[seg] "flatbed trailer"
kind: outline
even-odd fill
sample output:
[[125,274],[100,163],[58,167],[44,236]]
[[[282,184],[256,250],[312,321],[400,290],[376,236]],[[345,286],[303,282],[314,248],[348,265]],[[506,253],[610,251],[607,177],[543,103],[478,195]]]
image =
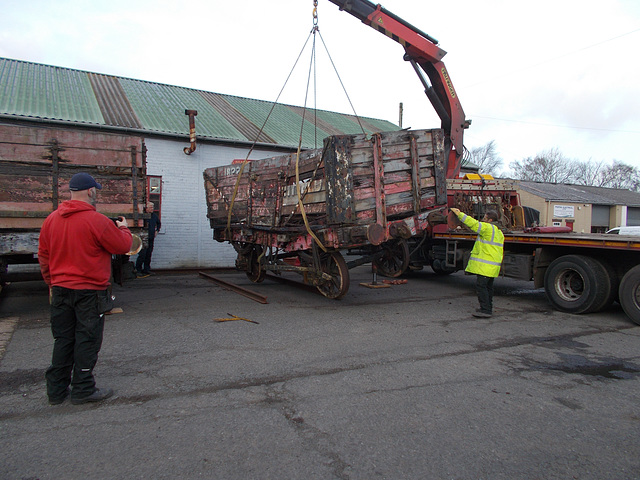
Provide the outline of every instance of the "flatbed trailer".
[[[591,234],[567,232],[559,233],[541,233],[534,231],[505,231],[504,255],[501,276],[534,282],[536,288],[543,287],[551,304],[558,310],[577,314],[601,311],[617,300],[631,320],[640,325],[640,237],[602,234]],[[445,274],[465,268],[476,237],[474,233],[466,231],[452,231],[443,226],[437,226],[421,250],[422,259],[431,264],[436,273]]]

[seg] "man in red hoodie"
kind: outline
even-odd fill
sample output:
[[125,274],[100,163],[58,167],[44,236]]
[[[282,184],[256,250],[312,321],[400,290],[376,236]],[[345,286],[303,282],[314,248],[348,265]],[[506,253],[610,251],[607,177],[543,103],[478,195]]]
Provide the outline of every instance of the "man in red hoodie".
[[111,299],[108,290],[111,271],[111,255],[128,253],[132,244],[132,237],[125,218],[121,217],[115,222],[96,211],[97,190],[102,188],[90,174],[80,173],[73,176],[69,184],[71,199],[62,203],[57,210],[51,213],[44,222],[40,233],[38,256],[43,278],[50,288],[51,326],[54,342],[51,366],[46,370],[47,392],[50,405],[61,404],[70,393],[73,405],[104,400],[113,394],[113,390],[96,388],[93,372],[102,342],[105,312],[110,310]]

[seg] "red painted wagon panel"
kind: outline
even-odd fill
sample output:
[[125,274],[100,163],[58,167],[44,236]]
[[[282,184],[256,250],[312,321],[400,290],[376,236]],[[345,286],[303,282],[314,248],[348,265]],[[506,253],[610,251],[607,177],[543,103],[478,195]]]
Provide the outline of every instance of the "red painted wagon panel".
[[102,186],[97,207],[99,211],[111,217],[123,215],[135,232],[142,231],[147,196],[146,173],[146,150],[143,138],[136,135],[118,134],[35,124],[0,123],[0,235],[3,239],[0,254],[30,254],[34,246],[30,243],[22,247],[15,232],[33,232],[37,241],[37,233],[47,215],[57,208],[60,203],[69,198],[68,183],[74,174],[83,171],[93,175]]
[[[224,240],[227,227],[249,229],[255,228],[272,233],[282,233],[286,238],[305,233],[302,211],[306,214],[310,228],[314,230],[365,227],[376,223],[386,230],[388,222],[417,215],[438,205],[446,205],[446,185],[444,177],[444,136],[441,129],[389,132],[372,135],[333,136],[325,139],[323,148],[302,153],[298,162],[299,188],[296,187],[296,155],[288,155],[226,166],[206,169],[204,173],[208,217],[212,228],[217,231],[216,238]],[[325,240],[341,243],[340,236],[327,233]],[[364,241],[360,239],[355,242],[346,239],[344,247]],[[300,206],[298,190],[302,199]]]

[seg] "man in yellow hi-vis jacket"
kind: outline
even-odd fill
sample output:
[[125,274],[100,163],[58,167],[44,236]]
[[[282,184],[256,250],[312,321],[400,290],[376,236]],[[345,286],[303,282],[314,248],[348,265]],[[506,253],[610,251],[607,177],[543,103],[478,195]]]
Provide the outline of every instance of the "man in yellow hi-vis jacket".
[[477,275],[476,290],[480,307],[472,316],[480,318],[487,318],[492,316],[493,298],[493,285],[495,277],[499,275],[503,258],[504,236],[500,229],[491,223],[499,220],[497,212],[491,210],[486,212],[481,222],[461,212],[456,208],[449,209],[457,216],[460,221],[478,235],[470,256],[468,264],[465,271]]

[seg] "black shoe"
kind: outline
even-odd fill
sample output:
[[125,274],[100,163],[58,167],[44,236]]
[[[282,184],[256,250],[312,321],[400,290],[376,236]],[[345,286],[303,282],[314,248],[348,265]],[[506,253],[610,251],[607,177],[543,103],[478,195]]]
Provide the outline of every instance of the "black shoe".
[[69,395],[70,391],[68,387],[63,395],[63,396],[55,398],[49,398],[49,405],[59,405],[63,403]]
[[485,312],[481,311],[477,311],[472,314],[472,316],[478,318],[488,318],[492,317],[492,314],[490,313]]
[[108,398],[112,396],[114,392],[109,388],[102,389],[96,388],[96,390],[89,396],[78,399],[71,398],[71,404],[78,405],[86,403],[99,402]]

